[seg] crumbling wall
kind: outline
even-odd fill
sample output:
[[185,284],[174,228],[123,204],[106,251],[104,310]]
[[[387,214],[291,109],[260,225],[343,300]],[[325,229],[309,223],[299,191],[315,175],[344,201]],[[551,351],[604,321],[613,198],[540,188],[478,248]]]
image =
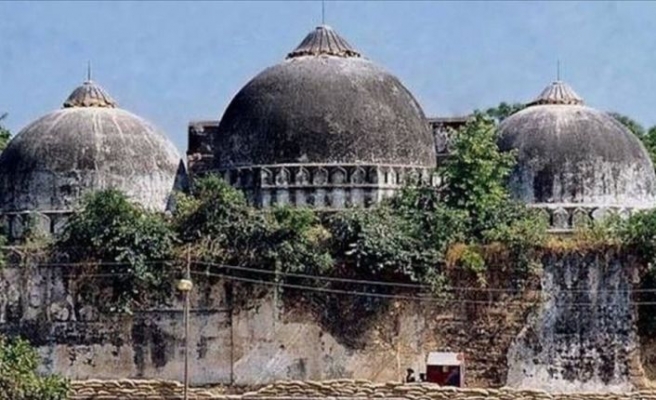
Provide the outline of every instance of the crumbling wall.
[[634,367],[638,354],[636,327],[636,308],[633,304],[632,291],[636,272],[631,262],[623,257],[611,253],[594,251],[585,253],[571,252],[565,255],[546,255],[543,263],[542,290],[543,301],[510,349],[508,355],[508,385],[521,388],[541,388],[552,391],[626,391],[631,389],[640,376],[635,376],[638,371]]
[[[233,286],[228,282],[198,276],[192,294],[190,341],[190,375],[192,384],[216,384],[259,385],[282,379],[315,380],[346,378],[369,379],[377,381],[401,381],[407,368],[413,368],[417,374],[425,368],[424,364],[428,351],[463,351],[468,357],[467,384],[479,386],[503,385],[505,377],[505,350],[523,324],[522,306],[514,306],[512,298],[488,305],[475,305],[456,300],[447,302],[390,300],[375,303],[376,307],[360,314],[357,308],[348,309],[359,315],[343,315],[346,309],[330,308],[330,312],[308,306],[297,293],[284,292],[277,296],[267,290],[259,297],[245,290],[228,290]],[[173,296],[170,302],[129,315],[101,314],[95,306],[84,302],[77,286],[77,271],[63,267],[7,267],[0,272],[0,332],[26,337],[36,346],[44,360],[42,371],[62,374],[73,379],[153,378],[180,380],[184,369],[184,343],[181,299]],[[346,320],[363,327],[356,338],[349,336],[354,331],[335,329]]]
[[[193,385],[216,384],[261,385],[280,380],[368,379],[377,382],[402,381],[407,367],[422,373],[427,353],[431,351],[452,351],[466,353],[466,385],[480,387],[502,387],[507,383],[519,387],[548,387],[559,391],[568,386],[597,390],[603,384],[610,388],[628,388],[632,370],[628,365],[634,351],[634,318],[626,298],[607,294],[606,290],[631,288],[630,274],[620,258],[555,256],[545,258],[543,306],[533,302],[540,297],[526,291],[514,293],[505,292],[457,293],[449,300],[378,300],[363,308],[339,306],[364,300],[356,296],[336,295],[342,303],[331,304],[327,294],[314,293],[317,303],[287,289],[275,297],[271,290],[252,291],[227,281],[196,275],[191,304],[191,327],[189,336],[190,378]],[[78,288],[76,270],[53,266],[7,267],[0,272],[0,332],[27,337],[37,347],[44,360],[42,371],[59,373],[73,379],[113,379],[132,378],[182,380],[184,368],[184,335],[181,299],[172,294],[170,301],[130,315],[102,314],[92,305],[84,302]],[[586,309],[566,307],[569,301],[594,303]],[[594,288],[592,292],[571,297],[570,288]],[[529,326],[526,319],[537,306],[538,310]]]

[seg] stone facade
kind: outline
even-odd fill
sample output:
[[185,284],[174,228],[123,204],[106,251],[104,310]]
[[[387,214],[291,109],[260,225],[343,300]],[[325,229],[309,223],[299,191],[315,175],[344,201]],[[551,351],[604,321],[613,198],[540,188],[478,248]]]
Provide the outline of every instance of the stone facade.
[[215,168],[213,135],[217,135],[218,121],[197,121],[189,124],[189,149],[187,155],[189,174],[192,180],[209,172],[217,173],[233,186],[242,190],[251,203],[259,207],[286,204],[297,206],[305,206],[321,209],[336,209],[354,206],[370,206],[389,196],[409,182],[415,182],[427,185],[434,185],[437,181],[431,168],[403,165],[314,163],[255,165],[243,167]]
[[275,164],[233,168],[217,172],[232,185],[243,190],[252,203],[260,207],[288,204],[298,206],[307,206],[319,209],[337,209],[355,206],[369,206],[391,196],[408,182],[419,182],[426,185],[432,184],[434,180],[431,169],[409,166],[394,165],[330,164]]
[[71,215],[73,211],[61,211],[51,210],[49,211],[34,211],[12,212],[5,212],[0,215],[0,226],[2,226],[8,237],[12,239],[22,238],[29,231],[38,232],[46,234],[57,234],[61,233],[68,219]]
[[[631,288],[630,263],[611,254],[595,256],[570,255],[546,258],[541,287],[550,290],[547,295],[532,286],[521,293],[511,289],[511,278],[489,279],[495,290],[480,293],[455,292],[452,299],[386,300],[319,294],[311,299],[287,289],[280,296],[265,289],[255,292],[230,281],[194,275],[195,287],[192,293],[190,344],[190,375],[192,384],[261,385],[281,380],[367,379],[378,382],[402,380],[408,367],[423,372],[428,351],[465,352],[467,387],[498,387],[507,385],[553,389],[553,382],[568,381],[555,389],[604,391],[619,381],[626,390],[643,384],[633,365],[638,359],[633,310],[625,294],[610,295],[600,291]],[[73,379],[182,379],[184,354],[183,325],[180,298],[128,315],[102,314],[96,306],[85,300],[79,284],[79,273],[70,267],[32,266],[7,267],[0,272],[0,333],[28,337],[43,358],[42,372],[57,372]],[[582,364],[596,371],[617,371],[613,374],[591,373],[589,368],[566,370],[566,366]],[[581,352],[597,344],[604,348],[582,357]],[[540,332],[541,340],[526,340],[527,331]],[[563,329],[573,329],[570,335],[548,335]],[[570,296],[573,289],[588,291],[586,295]],[[571,306],[571,302],[589,304],[587,309]],[[542,371],[539,383],[530,371]],[[529,361],[532,365],[526,374],[521,372]],[[593,303],[590,293],[600,293]]]
[[[433,175],[432,169],[413,166],[396,165],[354,164],[294,164],[264,165],[214,170],[215,154],[213,138],[218,132],[219,121],[190,121],[188,129],[188,141],[187,162],[190,180],[213,171],[223,176],[228,182],[245,191],[249,199],[253,204],[264,207],[274,204],[288,204],[321,208],[339,208],[351,206],[370,206],[391,195],[406,183],[407,177],[415,177],[424,184],[437,184],[439,178]],[[429,123],[435,139],[438,164],[448,157],[453,129],[457,129],[466,123],[468,117],[454,117],[452,118],[430,118]]]
[[219,121],[193,121],[189,123],[188,130],[187,165],[189,178],[193,180],[196,177],[202,176],[212,169],[214,162],[214,152],[213,139],[218,130]]
[[457,130],[465,125],[469,117],[465,116],[461,117],[447,117],[429,118],[428,121],[432,131],[435,141],[435,145],[438,165],[448,158],[451,151],[451,146],[453,138],[453,132]]
[[641,375],[640,370],[634,367],[639,355],[635,328],[637,320],[632,297],[633,282],[637,281],[636,270],[626,266],[632,264],[621,258],[612,257],[602,262],[603,254],[588,253],[563,256],[546,256],[542,280],[543,300],[508,351],[508,385],[520,388],[539,388],[554,392],[588,392],[609,391],[626,392],[631,390],[636,379],[633,375]]
[[547,223],[550,232],[555,234],[560,233],[570,233],[576,229],[584,227],[592,221],[600,221],[607,217],[614,215],[624,218],[628,218],[632,213],[642,210],[628,207],[606,206],[579,204],[566,204],[539,203],[535,204],[529,204],[529,207],[538,209],[542,217]]

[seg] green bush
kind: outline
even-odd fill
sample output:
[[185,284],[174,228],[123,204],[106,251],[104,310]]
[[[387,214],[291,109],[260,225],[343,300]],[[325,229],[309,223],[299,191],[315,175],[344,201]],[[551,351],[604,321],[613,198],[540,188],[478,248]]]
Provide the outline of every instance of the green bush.
[[162,300],[171,292],[172,276],[174,268],[170,261],[174,255],[175,235],[169,224],[161,214],[150,212],[133,203],[121,192],[114,190],[105,190],[91,194],[85,198],[79,211],[71,217],[62,235],[55,244],[57,251],[70,261],[76,263],[87,263],[89,266],[82,269],[81,277],[89,276],[87,283],[93,287],[112,288],[108,298],[102,296],[104,292],[91,290],[86,292],[98,297],[100,304],[114,311],[129,312],[133,306],[143,305],[154,298]]
[[194,248],[194,254],[197,258],[206,259],[214,262],[235,265],[253,265],[255,259],[259,256],[258,247],[265,239],[265,219],[257,210],[248,205],[243,193],[230,186],[221,178],[215,175],[209,175],[195,181],[190,195],[178,194],[177,205],[174,215],[174,228],[183,244]]
[[330,233],[321,223],[315,212],[309,209],[295,208],[288,206],[278,206],[269,210],[263,211],[266,223],[266,227],[265,240],[260,243],[260,252],[261,258],[258,262],[264,265],[273,265],[276,270],[286,272],[299,272],[313,274],[322,274],[331,271],[333,260],[329,251],[330,239]]
[[41,377],[36,372],[39,362],[39,358],[36,352],[27,341],[19,339],[10,340],[0,335],[0,399],[5,400],[62,400],[68,398],[69,386],[69,381],[56,376]]

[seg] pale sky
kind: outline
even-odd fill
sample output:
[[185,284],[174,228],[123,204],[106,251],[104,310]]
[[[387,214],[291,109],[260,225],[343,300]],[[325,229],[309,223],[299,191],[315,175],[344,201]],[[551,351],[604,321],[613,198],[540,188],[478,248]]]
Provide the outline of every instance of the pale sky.
[[[10,113],[6,124],[15,133],[37,117],[58,108],[71,91],[85,79],[88,59],[93,63],[93,79],[106,89],[122,107],[151,121],[165,132],[182,152],[186,151],[186,133],[189,120],[219,119],[234,94],[262,69],[279,62],[321,21],[321,2],[285,2],[0,2],[0,112]],[[557,60],[561,61],[561,75],[592,107],[625,113],[646,126],[656,125],[656,40],[653,25],[656,14],[656,2],[531,2],[327,1],[325,20],[361,53],[397,76],[419,100],[428,116],[453,116],[500,103],[530,100],[555,78]]]

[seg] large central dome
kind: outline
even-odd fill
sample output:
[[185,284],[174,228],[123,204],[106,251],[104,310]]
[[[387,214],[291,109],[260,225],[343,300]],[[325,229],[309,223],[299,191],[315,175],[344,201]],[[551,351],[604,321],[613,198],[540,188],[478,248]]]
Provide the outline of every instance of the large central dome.
[[433,140],[421,108],[409,91],[395,77],[364,58],[328,26],[320,26],[310,33],[294,51],[281,63],[265,70],[249,82],[233,99],[222,118],[215,144],[218,168],[250,165],[291,163],[383,163],[418,166],[435,166],[435,157]]

